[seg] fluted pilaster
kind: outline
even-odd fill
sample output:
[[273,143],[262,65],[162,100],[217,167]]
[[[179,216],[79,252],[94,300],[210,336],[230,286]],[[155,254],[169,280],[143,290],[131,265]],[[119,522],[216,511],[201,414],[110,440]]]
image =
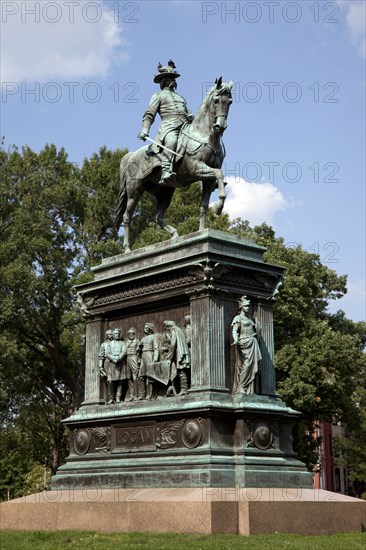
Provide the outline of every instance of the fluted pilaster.
[[98,357],[100,346],[104,336],[104,322],[99,316],[98,318],[89,318],[86,323],[86,345],[85,368],[85,397],[83,405],[99,403],[103,402],[100,395],[100,383],[99,361]]
[[273,322],[273,307],[271,302],[260,300],[257,306],[256,316],[258,321],[261,326],[261,331],[260,346],[262,355],[261,368],[261,393],[265,395],[274,395],[276,387],[274,359],[274,345]]
[[230,347],[228,325],[228,318],[232,310],[232,301],[228,300],[231,306],[227,307],[228,301],[227,295],[214,288],[204,288],[194,292],[191,296],[190,304],[192,323],[192,347],[191,390],[211,389],[228,391],[230,387]]

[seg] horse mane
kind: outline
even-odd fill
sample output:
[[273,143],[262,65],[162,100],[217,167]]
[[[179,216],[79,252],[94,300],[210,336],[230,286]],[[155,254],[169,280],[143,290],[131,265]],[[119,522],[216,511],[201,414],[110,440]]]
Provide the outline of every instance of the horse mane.
[[215,83],[213,87],[209,89],[199,108],[195,118],[198,119],[205,115],[207,108],[207,107],[210,103],[211,100],[214,95],[220,95],[224,93],[228,93],[231,98],[231,88],[228,83],[222,83],[221,87],[218,89]]
[[230,96],[231,98],[231,85],[230,87],[228,83],[222,83],[221,88],[217,90],[215,85],[213,88],[214,89],[216,89],[216,93],[219,95],[221,95],[223,93],[228,93]]

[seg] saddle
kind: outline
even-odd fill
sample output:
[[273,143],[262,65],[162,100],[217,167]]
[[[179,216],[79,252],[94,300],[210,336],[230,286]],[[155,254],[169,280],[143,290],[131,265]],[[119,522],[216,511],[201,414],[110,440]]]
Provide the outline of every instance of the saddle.
[[[161,166],[162,158],[161,156],[164,151],[164,149],[156,144],[151,143],[147,148],[144,156],[145,164],[137,166],[137,172],[136,174],[137,178],[142,179],[149,175],[154,169]],[[187,147],[188,137],[182,130],[187,127],[186,123],[181,129],[179,134],[177,147],[176,151],[177,155],[176,158],[180,159],[183,157]],[[173,171],[177,162],[177,161],[173,163]]]

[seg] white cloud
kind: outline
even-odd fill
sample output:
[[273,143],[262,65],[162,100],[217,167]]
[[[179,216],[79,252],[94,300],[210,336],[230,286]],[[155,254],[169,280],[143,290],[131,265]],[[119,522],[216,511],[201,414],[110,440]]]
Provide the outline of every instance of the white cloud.
[[347,283],[348,291],[348,293],[353,295],[355,299],[360,300],[363,304],[365,307],[366,297],[366,285],[364,280],[354,280],[349,279]]
[[346,2],[343,0],[338,0],[339,7],[347,11],[346,12],[345,17],[347,32],[351,42],[358,50],[361,55],[365,58],[366,56],[366,4],[365,0],[351,0]]
[[280,190],[271,183],[258,183],[248,182],[242,178],[228,177],[226,180],[228,184],[226,188],[227,197],[224,210],[229,214],[232,219],[239,217],[247,220],[253,225],[258,225],[264,222],[269,224],[273,224],[276,213],[291,207],[294,205],[293,201],[284,197]]
[[365,280],[353,280],[348,277],[347,284],[347,294],[339,300],[333,300],[329,302],[328,309],[331,313],[334,313],[340,309],[345,310],[347,317],[355,321],[366,321],[366,309],[365,305],[366,301],[366,295]]
[[17,0],[16,2],[2,2],[2,53],[1,78],[3,82],[44,81],[55,78],[72,79],[78,78],[105,77],[113,64],[129,57],[122,48],[126,43],[122,35],[122,28],[114,19],[114,14],[99,0],[89,3],[56,1],[46,2]]

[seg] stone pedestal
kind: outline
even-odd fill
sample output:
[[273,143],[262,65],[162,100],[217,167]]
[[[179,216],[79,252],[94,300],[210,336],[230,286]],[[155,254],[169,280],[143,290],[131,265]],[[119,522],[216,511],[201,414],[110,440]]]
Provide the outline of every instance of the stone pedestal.
[[108,489],[94,488],[78,490],[72,489],[43,492],[0,503],[0,529],[40,531],[72,530],[95,531],[110,533],[127,532],[165,532],[210,534],[223,533],[246,535],[277,533],[295,533],[305,535],[328,535],[350,531],[361,532],[366,522],[366,501],[322,490],[304,489],[244,488],[226,487],[218,488],[203,487],[187,489]]
[[[129,253],[108,259],[94,269],[94,281],[78,287],[87,318],[85,399],[80,409],[65,421],[70,431],[70,456],[51,481],[53,488],[88,487],[116,488],[141,487],[312,487],[312,476],[297,459],[292,448],[292,427],[299,413],[285,406],[275,392],[275,384],[272,306],[272,295],[282,275],[282,268],[263,262],[265,249],[246,239],[213,230],[206,230]],[[106,405],[104,382],[99,376],[98,352],[107,328],[120,328],[125,339],[129,327],[135,326],[138,338],[142,337],[145,322],[154,323],[156,333],[163,332],[164,320],[171,320],[182,327],[185,315],[191,315],[191,364],[188,394],[163,397],[167,389],[160,383],[155,384],[156,399],[128,401],[128,386],[124,387],[122,403]],[[232,345],[230,324],[238,309],[238,299],[245,294],[251,300],[251,313],[262,326],[260,345],[262,357],[260,374],[256,383],[259,392],[255,395],[233,394],[235,363],[235,349]]]

